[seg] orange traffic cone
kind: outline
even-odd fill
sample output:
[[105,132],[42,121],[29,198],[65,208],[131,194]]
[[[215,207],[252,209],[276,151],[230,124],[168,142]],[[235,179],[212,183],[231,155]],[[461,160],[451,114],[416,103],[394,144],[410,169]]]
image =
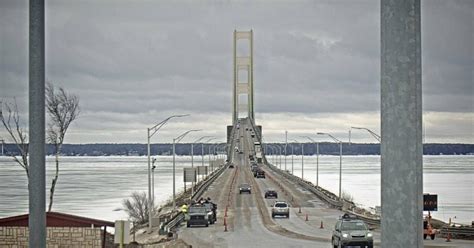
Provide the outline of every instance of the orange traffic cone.
[[224,218],[224,228],[225,226],[224,232],[227,232],[228,231],[227,227],[226,218]]
[[446,242],[451,242],[451,234],[448,230],[447,239],[446,237]]
[[323,222],[321,219],[320,229],[324,229]]

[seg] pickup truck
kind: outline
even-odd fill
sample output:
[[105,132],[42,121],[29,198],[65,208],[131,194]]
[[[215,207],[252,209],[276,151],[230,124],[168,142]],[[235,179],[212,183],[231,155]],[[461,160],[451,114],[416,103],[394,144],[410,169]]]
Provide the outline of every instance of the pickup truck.
[[188,210],[188,212],[186,216],[187,223],[187,227],[190,227],[196,225],[203,225],[207,227],[209,226],[209,218],[208,209],[206,206],[202,205],[191,205]]

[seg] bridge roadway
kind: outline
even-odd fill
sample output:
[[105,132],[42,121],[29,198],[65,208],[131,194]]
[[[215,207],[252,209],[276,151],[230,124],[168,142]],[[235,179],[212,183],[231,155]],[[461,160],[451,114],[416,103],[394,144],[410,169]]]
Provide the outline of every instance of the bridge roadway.
[[[193,247],[322,247],[331,247],[331,234],[336,221],[344,212],[331,208],[312,194],[284,178],[264,166],[267,175],[266,179],[257,179],[251,174],[248,157],[249,151],[253,149],[253,140],[247,131],[248,123],[242,123],[234,138],[239,139],[241,143],[237,145],[244,153],[232,152],[232,160],[235,165],[234,169],[227,169],[209,188],[204,196],[209,197],[218,204],[217,223],[208,227],[195,227],[187,228],[182,226],[178,232],[178,237]],[[291,207],[290,218],[271,218],[271,206],[275,199],[264,199],[264,191],[269,188],[275,189],[278,193],[278,199],[288,201]],[[425,240],[425,247],[471,247],[474,243],[470,241],[461,241],[457,240],[446,244],[443,239],[439,238],[433,241]],[[252,194],[239,194],[238,187],[241,183],[250,183],[252,187]],[[380,233],[374,230],[376,248],[380,241]],[[224,226],[224,218],[227,224],[227,232]],[[224,216],[228,205],[227,217]],[[323,230],[319,227],[323,221]]]

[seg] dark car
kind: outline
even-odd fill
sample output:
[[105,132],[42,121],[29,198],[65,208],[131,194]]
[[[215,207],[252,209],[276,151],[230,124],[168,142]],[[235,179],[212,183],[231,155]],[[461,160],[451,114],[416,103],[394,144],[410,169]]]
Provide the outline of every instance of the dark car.
[[247,193],[251,194],[251,186],[249,184],[245,183],[243,185],[242,183],[239,187],[239,193],[242,194],[242,192],[249,192]]
[[234,168],[234,164],[232,163],[230,163],[229,166],[229,168]]
[[332,245],[335,247],[357,246],[373,248],[373,235],[367,226],[363,221],[352,215],[345,214],[336,222],[335,229],[333,232],[332,239]]
[[254,176],[257,178],[265,178],[265,171],[264,171],[260,169],[256,171],[256,175]]
[[278,198],[278,194],[277,194],[276,190],[271,189],[267,189],[265,193],[265,196],[263,197],[268,198]]
[[205,206],[199,205],[201,206],[190,206],[188,210],[188,212],[186,216],[187,223],[187,227],[190,227],[196,225],[203,225],[207,227],[209,226],[209,219],[208,210]]

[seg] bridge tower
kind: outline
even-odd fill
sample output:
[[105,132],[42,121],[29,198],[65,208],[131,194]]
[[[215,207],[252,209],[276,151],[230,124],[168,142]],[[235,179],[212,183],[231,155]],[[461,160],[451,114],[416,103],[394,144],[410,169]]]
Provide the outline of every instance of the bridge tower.
[[[245,116],[239,116],[239,113],[243,114],[243,113],[247,112],[247,117],[254,121],[254,112],[253,67],[253,31],[240,31],[234,30],[233,39],[233,65],[234,69],[233,82],[233,124],[234,126],[239,118]],[[241,44],[244,45],[248,45],[247,54],[238,54],[239,49],[244,49],[247,47],[237,47],[239,40],[244,40],[248,44]]]

